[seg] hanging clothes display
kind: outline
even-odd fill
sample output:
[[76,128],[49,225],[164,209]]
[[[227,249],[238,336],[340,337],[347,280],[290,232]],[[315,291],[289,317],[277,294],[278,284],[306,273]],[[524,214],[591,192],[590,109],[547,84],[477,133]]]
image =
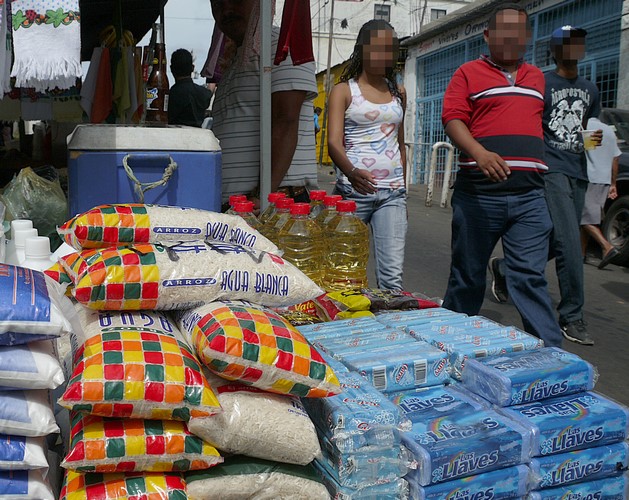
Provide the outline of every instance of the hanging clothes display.
[[299,0],[286,0],[283,11],[282,20],[278,43],[274,61],[274,65],[278,65],[286,59],[289,53],[294,65],[299,65],[314,61],[314,56],[312,42],[311,20],[310,13],[310,3]]
[[10,91],[10,68],[12,56],[11,45],[11,39],[9,27],[10,14],[9,0],[0,0],[0,100],[5,93]]

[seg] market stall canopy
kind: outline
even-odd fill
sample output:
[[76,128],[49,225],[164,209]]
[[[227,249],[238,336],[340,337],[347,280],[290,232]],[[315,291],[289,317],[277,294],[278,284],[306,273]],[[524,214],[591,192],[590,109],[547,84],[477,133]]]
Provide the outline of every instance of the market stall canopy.
[[108,25],[113,24],[119,4],[121,8],[122,28],[132,32],[137,42],[151,29],[153,23],[158,19],[162,5],[168,0],[80,0],[81,20],[81,59],[89,62],[94,48],[100,46],[99,35],[100,31]]

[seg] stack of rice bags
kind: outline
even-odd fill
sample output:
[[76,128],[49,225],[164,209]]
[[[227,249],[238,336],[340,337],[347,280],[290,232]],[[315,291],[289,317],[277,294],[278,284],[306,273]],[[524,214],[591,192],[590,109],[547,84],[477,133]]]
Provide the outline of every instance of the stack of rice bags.
[[47,457],[48,446],[54,446],[59,429],[55,422],[49,391],[58,388],[64,381],[64,376],[56,355],[54,339],[71,331],[71,325],[64,315],[72,316],[72,304],[63,295],[62,290],[41,272],[0,263],[0,494],[2,498],[47,500],[56,498],[53,492],[56,486],[53,454],[50,475]]
[[[306,492],[309,498],[321,498],[324,487],[310,478],[312,470],[282,469],[278,464],[251,459],[251,467],[241,467],[246,458],[229,459],[210,472],[208,467],[222,461],[214,446],[225,452],[302,465],[311,461],[319,452],[315,431],[296,396],[323,397],[340,392],[336,376],[315,351],[292,326],[264,306],[285,306],[309,300],[322,291],[301,272],[272,252],[277,248],[238,217],[190,209],[133,204],[100,206],[71,220],[59,229],[68,244],[85,249],[60,259],[61,268],[51,270],[61,282],[66,274],[71,283],[73,297],[82,305],[100,312],[82,313],[83,336],[74,343],[73,373],[61,403],[72,411],[71,448],[63,465],[68,468],[63,497],[76,498],[94,488],[112,488],[121,499],[147,491],[163,492],[163,498],[174,498],[170,492],[187,491],[190,498],[229,498],[235,474],[237,482],[247,479],[262,491],[279,492],[280,496]],[[205,472],[188,474],[186,487],[183,476],[165,471],[201,470]],[[172,324],[159,310],[175,311]],[[260,305],[218,300],[253,300]],[[144,489],[131,491],[141,482]],[[88,443],[92,459],[87,461]]]
[[629,437],[629,409],[593,391],[597,376],[594,367],[579,357],[557,348],[546,348],[541,350],[509,354],[481,360],[469,360],[462,372],[464,386],[500,409],[501,413],[529,428],[533,438],[530,466],[533,474],[533,490],[530,494],[531,500],[544,500],[566,498],[626,498],[629,493],[629,478],[622,473],[629,467],[628,445],[625,440]]

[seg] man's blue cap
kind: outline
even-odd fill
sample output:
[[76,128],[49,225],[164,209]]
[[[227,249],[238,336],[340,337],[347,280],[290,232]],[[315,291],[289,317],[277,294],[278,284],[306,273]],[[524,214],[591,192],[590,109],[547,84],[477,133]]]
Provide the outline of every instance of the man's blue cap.
[[587,35],[587,31],[584,29],[567,25],[566,25],[556,29],[552,32],[550,43],[551,47],[560,46],[562,45],[571,38],[576,37],[584,37]]

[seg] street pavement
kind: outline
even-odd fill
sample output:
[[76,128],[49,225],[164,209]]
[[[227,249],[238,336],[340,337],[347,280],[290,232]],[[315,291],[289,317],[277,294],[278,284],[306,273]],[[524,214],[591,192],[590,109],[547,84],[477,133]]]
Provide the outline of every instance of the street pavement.
[[[585,264],[585,306],[584,317],[588,325],[588,329],[595,342],[594,346],[583,346],[564,340],[563,348],[580,356],[594,365],[598,370],[600,377],[596,386],[596,390],[629,406],[629,268],[611,265],[600,271],[595,265]],[[411,186],[408,201],[409,227],[407,238],[404,272],[404,286],[407,291],[420,292],[430,297],[442,298],[446,290],[450,263],[451,209],[439,207],[440,189],[430,208],[425,206],[425,186]],[[505,325],[512,325],[522,329],[520,316],[512,303],[498,304],[491,294],[488,272],[487,290],[480,314]],[[551,297],[555,306],[560,299],[554,266],[552,261],[547,268],[547,276]],[[320,188],[330,192],[333,186],[333,178],[329,174],[329,168],[321,169],[319,178]],[[375,286],[373,268],[370,264],[370,285]],[[501,249],[499,244],[494,255],[501,255]]]

